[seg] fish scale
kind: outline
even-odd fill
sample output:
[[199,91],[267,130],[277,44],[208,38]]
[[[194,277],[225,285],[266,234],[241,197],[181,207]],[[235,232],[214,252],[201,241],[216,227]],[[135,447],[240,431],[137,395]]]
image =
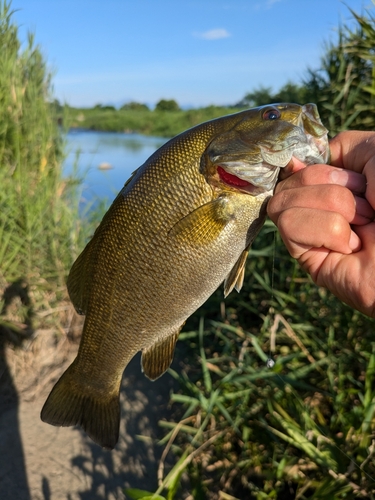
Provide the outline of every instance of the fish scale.
[[[91,240],[73,265],[67,283],[70,297],[77,311],[86,315],[79,350],[76,358],[53,388],[42,410],[41,418],[52,425],[80,425],[94,441],[107,448],[113,448],[117,442],[120,416],[119,392],[123,371],[134,355],[141,350],[143,372],[151,379],[157,379],[170,365],[180,329],[188,317],[225,281],[225,294],[242,286],[245,262],[250,245],[264,222],[267,202],[273,191],[276,177],[270,190],[269,173],[280,167],[288,156],[303,151],[303,162],[325,162],[328,157],[327,131],[322,125],[314,105],[278,104],[253,109],[211,121],[184,132],[161,147],[131,176],[105,215]],[[261,158],[261,151],[267,146],[267,162]],[[250,182],[253,178],[258,180],[256,186]]]

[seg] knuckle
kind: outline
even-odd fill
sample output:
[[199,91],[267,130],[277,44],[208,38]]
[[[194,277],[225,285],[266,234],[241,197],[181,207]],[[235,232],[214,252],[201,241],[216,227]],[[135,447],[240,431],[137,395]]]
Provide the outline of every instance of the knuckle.
[[296,230],[295,218],[295,214],[293,209],[289,209],[282,212],[279,216],[277,223],[279,230],[284,242],[293,239],[294,234]]
[[298,172],[299,176],[299,181],[302,187],[303,186],[308,186],[314,183],[314,178],[312,175],[313,172],[312,171],[311,167],[306,167]]
[[306,167],[298,172],[300,185],[303,186],[309,186],[319,184],[323,184],[328,183],[329,175],[332,168],[328,165],[315,165],[315,164]]
[[355,201],[353,195],[347,188],[337,185],[333,185],[329,187],[329,198],[330,208],[335,211],[342,213],[342,215],[346,216],[350,218],[355,214]]
[[342,237],[343,233],[346,232],[347,224],[346,220],[345,220],[341,214],[334,212],[332,212],[330,217],[329,232],[332,238],[338,238]]
[[274,192],[274,196],[275,195],[283,191],[285,184],[287,183],[288,179],[284,180],[281,180],[277,182]]
[[277,220],[283,211],[288,205],[288,201],[289,197],[287,191],[281,191],[272,196],[268,203],[267,207],[267,211],[272,220]]

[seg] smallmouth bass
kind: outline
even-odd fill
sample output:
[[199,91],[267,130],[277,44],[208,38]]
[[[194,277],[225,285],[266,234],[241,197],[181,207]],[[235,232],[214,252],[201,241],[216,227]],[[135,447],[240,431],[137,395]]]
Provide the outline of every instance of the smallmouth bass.
[[59,426],[80,425],[95,442],[111,450],[118,441],[120,416],[119,393],[124,368],[138,351],[142,351],[142,370],[152,381],[162,375],[170,365],[180,330],[188,317],[224,282],[225,295],[235,288],[239,292],[243,282],[246,258],[251,244],[264,222],[267,202],[274,190],[280,169],[286,166],[294,157],[305,163],[326,163],[329,157],[327,131],[321,123],[316,106],[281,103],[259,107],[203,123],[173,138],[152,155],[128,180],[105,215],[91,240],[72,266],[67,284],[70,297],[77,311],[86,316],[79,350],[76,358],[53,388],[41,412],[42,421]]

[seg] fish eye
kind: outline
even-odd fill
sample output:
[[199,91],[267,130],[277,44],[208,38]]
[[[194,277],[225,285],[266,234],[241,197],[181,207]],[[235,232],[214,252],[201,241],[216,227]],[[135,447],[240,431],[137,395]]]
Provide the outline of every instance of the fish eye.
[[265,120],[275,120],[280,118],[281,116],[281,114],[279,110],[274,108],[275,109],[269,109],[264,112],[262,117],[264,121]]

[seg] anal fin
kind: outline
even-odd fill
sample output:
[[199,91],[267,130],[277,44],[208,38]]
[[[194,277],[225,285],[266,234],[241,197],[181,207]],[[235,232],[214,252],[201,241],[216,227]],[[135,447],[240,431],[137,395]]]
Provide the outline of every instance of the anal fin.
[[173,359],[175,347],[177,340],[181,328],[175,333],[158,341],[148,348],[142,350],[142,370],[147,377],[152,380],[155,380],[161,376],[169,367]]
[[239,292],[241,289],[243,284],[245,271],[245,265],[246,261],[249,251],[250,247],[248,246],[241,254],[239,258],[234,266],[226,278],[224,282],[224,298],[235,288]]

